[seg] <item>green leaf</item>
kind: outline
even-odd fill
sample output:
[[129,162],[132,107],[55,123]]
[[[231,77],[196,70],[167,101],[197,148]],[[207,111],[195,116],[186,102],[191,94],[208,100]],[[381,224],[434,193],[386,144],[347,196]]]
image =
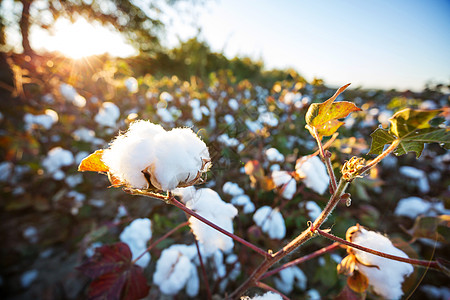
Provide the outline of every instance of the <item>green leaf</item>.
[[370,150],[369,150],[368,154],[377,154],[377,155],[381,154],[386,144],[391,144],[396,138],[397,137],[390,135],[388,131],[381,128],[377,128],[370,136],[372,137],[372,141]]
[[398,112],[390,119],[390,126],[389,130],[378,128],[371,134],[372,140],[371,148],[368,154],[381,154],[385,145],[390,144],[395,140],[400,140],[398,145],[394,152],[395,155],[399,156],[412,151],[416,153],[417,158],[421,155],[425,143],[429,143],[436,142],[448,150],[450,143],[450,135],[448,129],[444,128],[430,126],[430,122],[442,110],[414,110],[409,108]]
[[308,110],[305,117],[307,125],[306,127],[314,136],[312,129],[315,128],[320,136],[328,136],[333,134],[344,122],[337,120],[346,117],[352,112],[361,110],[355,104],[346,101],[342,101],[334,103],[334,100],[351,84],[348,84],[338,89],[334,95],[323,103],[316,103],[311,105]]

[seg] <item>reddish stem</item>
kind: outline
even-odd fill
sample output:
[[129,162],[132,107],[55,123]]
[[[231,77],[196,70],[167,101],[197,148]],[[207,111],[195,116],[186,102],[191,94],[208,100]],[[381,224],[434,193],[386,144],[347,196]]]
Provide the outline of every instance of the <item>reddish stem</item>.
[[285,264],[280,267],[273,270],[265,273],[260,279],[261,280],[268,277],[273,275],[283,270],[292,266],[297,265],[314,258],[319,256],[333,251],[340,247],[339,243],[336,242],[326,247],[320,249],[316,251],[292,261]]
[[135,259],[132,262],[132,264],[134,264],[148,252],[155,246],[159,243],[164,240],[169,236],[179,229],[189,224],[190,223],[186,221],[186,222],[180,224],[174,228],[172,229],[157,240],[150,245],[146,250]]
[[176,200],[173,196],[167,200],[167,203],[171,204],[181,209],[186,213],[196,218],[209,226],[226,235],[230,237],[236,241],[248,247],[256,252],[257,252],[266,258],[268,258],[272,257],[272,255],[249,242],[225,230],[206,219],[185,206],[185,205]]
[[206,270],[203,263],[202,257],[198,243],[198,242],[195,238],[195,243],[197,250],[199,258],[201,268],[202,272],[202,276],[203,276],[207,292],[208,298],[209,300],[213,298],[212,297],[211,291],[209,285],[208,278],[206,272]]
[[382,257],[390,259],[415,265],[427,267],[436,269],[441,271],[440,267],[436,261],[430,261],[407,258],[391,255],[386,253],[374,250],[348,241],[335,236],[319,229],[317,229],[316,232],[323,236],[327,238],[346,245],[357,249],[366,252]]
[[275,293],[279,295],[285,300],[289,300],[289,298],[277,290],[266,284],[261,282],[257,282],[256,285],[256,286],[261,288]]

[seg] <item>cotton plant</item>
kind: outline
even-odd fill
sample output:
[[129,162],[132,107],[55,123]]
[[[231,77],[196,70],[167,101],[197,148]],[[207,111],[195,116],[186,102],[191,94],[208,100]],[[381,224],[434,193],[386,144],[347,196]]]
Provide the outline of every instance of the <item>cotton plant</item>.
[[137,259],[142,253],[146,253],[136,261],[136,264],[144,268],[149,264],[151,258],[149,253],[144,250],[146,250],[148,241],[152,238],[152,232],[151,221],[146,218],[140,218],[134,220],[126,227],[124,229],[120,235],[120,240],[125,243],[129,245],[132,255],[132,259]]
[[[445,128],[432,126],[429,122],[441,111],[420,111],[408,109],[400,111],[390,118],[389,128],[377,128],[371,136],[372,142],[369,154],[375,156],[371,161],[355,156],[344,161],[337,176],[334,171],[338,162],[332,162],[331,152],[327,149],[333,141],[336,131],[344,124],[343,120],[350,114],[361,110],[354,103],[336,100],[349,85],[341,87],[328,101],[310,104],[305,118],[306,128],[317,144],[318,151],[299,159],[293,172],[273,169],[268,176],[265,169],[269,166],[250,159],[243,168],[250,180],[257,208],[253,216],[254,225],[248,232],[261,242],[260,231],[254,230],[258,226],[274,248],[281,243],[280,250],[264,249],[234,234],[235,226],[244,226],[242,220],[237,221],[238,210],[233,205],[222,200],[217,192],[209,188],[196,188],[192,185],[202,183],[211,166],[211,159],[206,145],[190,128],[177,128],[167,131],[159,125],[146,121],[137,121],[131,124],[128,130],[118,135],[106,149],[96,151],[81,162],[79,171],[95,171],[107,174],[112,186],[119,187],[131,195],[146,196],[176,207],[186,213],[187,221],[178,225],[149,246],[143,253],[152,251],[154,246],[184,226],[189,226],[196,244],[189,246],[174,245],[162,251],[153,274],[153,282],[163,294],[197,297],[202,297],[202,292],[209,293],[208,279],[204,279],[205,288],[200,288],[198,267],[208,277],[218,280],[224,276],[224,256],[233,257],[232,251],[239,242],[239,252],[245,247],[261,257],[261,262],[239,285],[234,291],[223,291],[231,298],[239,298],[253,287],[274,292],[272,298],[282,297],[280,292],[291,293],[296,285],[298,289],[306,290],[306,278],[296,264],[346,247],[348,255],[339,264],[339,270],[349,277],[348,286],[355,288],[355,282],[359,283],[357,293],[374,293],[385,298],[397,298],[402,296],[401,284],[413,271],[413,265],[443,270],[437,261],[411,259],[385,236],[358,226],[348,229],[352,234],[345,240],[331,234],[334,228],[322,228],[331,213],[339,213],[345,206],[334,209],[341,203],[351,204],[351,196],[347,191],[348,186],[371,170],[390,154],[401,155],[414,151],[420,157],[424,144],[432,139],[448,147],[448,134]],[[295,186],[297,180],[302,181],[306,186],[321,195],[330,194],[328,202],[321,208],[314,202],[307,200],[302,207],[306,209],[310,220],[298,236],[288,236],[282,212],[283,206],[295,200],[280,202],[280,196],[269,207],[266,195],[276,187],[282,192],[288,185]],[[111,258],[120,263],[115,272],[124,275],[128,283],[131,277],[140,284],[129,286],[127,292],[142,298],[148,295],[148,285],[141,269],[136,266],[139,257],[134,259],[129,247],[119,243],[111,246],[103,246],[98,249],[91,262],[101,262],[112,257],[100,254],[122,253]],[[246,120],[245,125],[272,130],[274,134],[279,123],[287,120],[285,116],[277,116],[275,112],[258,103],[255,107],[259,114],[256,121]],[[303,244],[321,236],[336,242],[270,270],[274,265],[287,258]],[[223,186],[223,192],[233,197],[245,195],[244,189],[231,182]],[[226,92],[218,90],[218,85],[209,91],[224,101],[233,97]],[[159,95],[160,102],[170,102],[174,100],[171,94],[164,92]],[[216,275],[206,272],[205,261],[212,263],[216,269]],[[266,93],[260,88],[257,92],[257,101],[264,101]],[[261,280],[274,275],[274,288]],[[318,291],[310,290],[304,294],[317,297]],[[324,145],[322,139],[329,136],[334,136]],[[223,282],[219,290],[228,287]],[[287,193],[285,199],[293,199]],[[230,258],[230,262],[237,263],[235,259]],[[120,287],[119,293],[126,291]]]
[[103,102],[97,114],[95,115],[94,119],[100,126],[116,128],[117,126],[117,122],[120,115],[120,110],[117,106],[117,105],[111,102]]
[[227,182],[223,185],[222,189],[224,193],[232,196],[231,203],[236,206],[242,206],[243,208],[243,212],[247,214],[247,213],[251,213],[255,211],[255,206],[248,195],[246,195],[243,189],[239,187],[239,185],[235,183],[231,182]]

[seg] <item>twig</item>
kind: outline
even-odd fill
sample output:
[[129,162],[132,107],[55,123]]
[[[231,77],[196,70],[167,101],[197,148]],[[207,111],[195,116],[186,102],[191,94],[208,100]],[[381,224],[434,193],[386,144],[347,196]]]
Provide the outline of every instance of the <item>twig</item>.
[[278,294],[285,300],[289,300],[289,298],[277,290],[266,284],[261,282],[257,282],[256,285],[256,286],[261,288]]
[[272,257],[272,255],[249,242],[225,230],[206,219],[185,206],[185,205],[176,200],[174,197],[170,197],[166,202],[175,206],[181,209],[186,213],[196,218],[206,224],[210,226],[220,232],[228,236],[238,242],[248,247],[256,252],[257,252],[266,258],[268,258]]
[[210,300],[212,299],[212,296],[211,291],[209,285],[208,278],[206,272],[205,266],[204,266],[200,249],[198,243],[198,242],[195,238],[195,243],[199,258],[201,268],[202,272],[202,276],[203,276],[207,292],[208,298]]
[[328,233],[317,228],[317,233],[327,238],[346,245],[356,249],[376,255],[382,257],[390,259],[415,265],[427,267],[439,270],[442,270],[436,261],[427,261],[401,257],[392,255],[382,252],[371,249],[348,241]]
[[311,254],[306,255],[287,263],[279,267],[264,274],[260,279],[261,280],[268,277],[273,275],[283,270],[292,266],[297,265],[314,258],[319,256],[333,251],[340,247],[340,243],[336,242],[335,243],[311,253]]

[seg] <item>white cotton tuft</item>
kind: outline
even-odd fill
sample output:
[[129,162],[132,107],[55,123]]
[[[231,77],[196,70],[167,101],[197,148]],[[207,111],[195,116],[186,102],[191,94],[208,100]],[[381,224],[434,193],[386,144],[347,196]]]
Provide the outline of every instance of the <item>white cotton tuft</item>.
[[125,81],[125,85],[128,91],[133,94],[138,92],[138,82],[136,78],[132,77],[128,77]]
[[302,290],[306,290],[307,278],[303,271],[296,266],[294,266],[284,269],[279,272],[280,278],[276,277],[274,279],[275,284],[277,289],[286,294],[290,294],[295,286]]
[[[398,299],[403,295],[402,286],[405,276],[410,275],[413,271],[413,265],[406,263],[392,260],[381,257],[355,249],[353,250],[357,258],[361,263],[357,263],[358,270],[368,278],[370,285],[376,293],[388,299]],[[378,233],[361,228],[360,231],[355,232],[352,237],[352,242],[374,250],[401,257],[409,258],[404,252],[393,246],[392,242],[386,237]],[[377,267],[370,267],[366,265],[379,266]]]
[[265,112],[261,113],[258,119],[258,121],[267,125],[271,127],[274,127],[278,126],[278,120],[273,112]]
[[[232,204],[226,203],[221,199],[218,193],[208,188],[204,188],[196,191],[196,192],[192,200],[186,202],[186,206],[213,223],[227,231],[233,234],[233,218],[237,215],[238,211]],[[207,257],[211,255],[219,249],[224,252],[228,252],[233,248],[234,244],[232,239],[200,221],[194,217],[190,217],[189,220],[191,228],[196,238],[204,247],[205,256]]]
[[[152,235],[151,226],[151,221],[145,217],[140,219],[136,219],[132,222],[124,229],[120,235],[120,240],[125,243],[129,245],[132,255],[132,259],[136,259],[140,255],[147,249],[147,242],[151,239]],[[144,268],[149,264],[151,258],[149,253],[147,251],[144,256],[139,259],[136,264]]]
[[64,83],[63,82],[60,86],[60,91],[63,97],[74,105],[81,108],[85,106],[86,104],[86,99],[82,96],[78,94],[74,87],[68,84]]
[[394,214],[400,216],[405,216],[411,218],[415,218],[419,215],[425,214],[426,213],[430,210],[432,206],[430,202],[428,202],[421,198],[417,197],[407,197],[409,198],[404,198],[399,201],[395,210]]
[[74,157],[72,153],[68,150],[66,150],[60,147],[55,147],[48,152],[47,157],[43,159],[42,165],[48,173],[52,174],[53,178],[56,180],[61,180],[64,176],[64,172],[59,169],[65,166],[68,166],[74,163]]
[[300,177],[302,177],[304,182],[307,187],[312,189],[318,193],[323,195],[327,188],[330,180],[326,170],[325,166],[318,156],[314,156],[310,158],[305,157],[297,161],[296,167],[296,171]]
[[57,113],[53,110],[49,109],[46,109],[44,114],[39,115],[35,115],[28,113],[24,115],[25,129],[28,130],[32,129],[35,126],[41,126],[47,130],[51,128],[53,124],[54,124],[58,121],[59,117]]
[[318,218],[322,211],[322,209],[318,206],[316,202],[312,201],[308,201],[305,203],[305,207],[308,212],[308,216],[312,219],[310,220],[314,220]]
[[430,189],[429,183],[425,172],[424,171],[413,167],[407,166],[403,166],[399,168],[399,172],[403,175],[416,181],[417,182],[417,186],[420,192],[423,193],[427,193],[431,190]]
[[284,160],[284,155],[279,152],[276,148],[270,148],[265,151],[265,154],[267,158],[270,162],[283,162]]
[[240,188],[238,184],[231,182],[226,182],[223,186],[222,188],[223,192],[230,195],[235,196],[239,195],[244,194],[244,190],[241,188]]
[[104,102],[98,113],[94,118],[94,119],[97,123],[98,124],[107,127],[112,127],[112,128],[116,127],[117,123],[117,121],[120,115],[120,111],[116,104],[115,104],[111,102]]
[[273,171],[272,174],[272,179],[276,187],[282,187],[282,194],[283,198],[290,200],[294,195],[297,189],[297,187],[295,179],[286,171]]
[[230,99],[228,102],[228,106],[233,110],[235,111],[239,109],[239,104],[237,100],[235,99]]
[[243,212],[247,214],[247,213],[251,213],[255,211],[255,205],[251,201],[249,196],[244,194],[239,195],[235,196],[231,199],[231,203],[234,205],[239,206],[243,206]]
[[286,231],[285,223],[282,215],[277,208],[273,209],[268,206],[263,206],[257,210],[253,216],[254,221],[260,228],[261,226],[262,231],[268,234],[270,238],[275,239],[281,239],[285,237]]
[[165,131],[160,125],[156,125],[147,121],[140,120],[132,123],[127,132],[117,137],[111,144],[109,149],[104,150],[102,160],[109,168],[110,172],[120,180],[135,188],[148,188],[148,182],[143,173],[144,170],[148,175],[152,185],[157,189],[166,191],[175,189],[178,185],[190,182],[198,178],[199,174],[206,171],[209,165],[204,162],[210,160],[208,149],[203,141],[189,128],[176,128],[170,131]]
[[282,297],[278,294],[274,292],[268,292],[262,295],[258,295],[251,298],[249,297],[242,297],[242,299],[247,300],[282,300]]
[[[192,274],[193,274],[191,270],[196,267],[187,256],[177,250],[168,248],[164,250],[156,264],[156,269],[153,275],[153,282],[158,285],[162,293],[169,295],[176,295],[187,283]],[[194,289],[191,286],[190,289]]]
[[20,278],[21,284],[23,288],[27,288],[37,279],[39,272],[37,271],[39,270],[33,269],[23,273]]

